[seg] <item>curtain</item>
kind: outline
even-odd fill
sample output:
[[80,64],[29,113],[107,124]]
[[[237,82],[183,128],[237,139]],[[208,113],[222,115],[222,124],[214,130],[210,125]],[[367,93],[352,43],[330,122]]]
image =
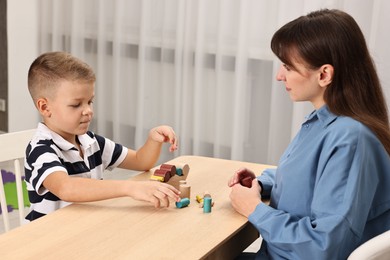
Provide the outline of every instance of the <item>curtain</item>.
[[40,0],[40,52],[64,50],[69,52],[85,61],[93,67],[97,76],[94,107],[95,115],[91,130],[132,148],[136,149],[144,143],[151,128],[163,124],[171,125],[179,137],[179,150],[172,155],[167,152],[168,148],[163,148],[161,162],[180,155],[197,155],[270,164],[277,164],[279,158],[291,139],[299,129],[304,117],[314,109],[310,103],[291,103],[282,83],[276,81],[275,76],[280,64],[270,50],[270,41],[273,34],[283,24],[304,14],[322,8],[337,8],[348,12],[357,20],[365,35],[377,67],[388,100],[390,100],[390,75],[386,73],[390,65],[390,38],[387,27],[390,1],[346,0],[342,1],[300,0],[293,1],[281,0],[118,0],[114,1],[92,0]]

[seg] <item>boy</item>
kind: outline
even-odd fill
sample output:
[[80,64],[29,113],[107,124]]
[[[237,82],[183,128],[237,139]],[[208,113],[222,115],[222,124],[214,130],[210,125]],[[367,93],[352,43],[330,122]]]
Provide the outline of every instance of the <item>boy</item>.
[[177,149],[177,140],[173,129],[168,126],[161,126],[151,129],[146,143],[136,151],[127,148],[108,139],[87,131],[93,115],[92,105],[94,96],[95,73],[87,64],[67,53],[61,52],[51,52],[40,55],[31,65],[28,75],[28,88],[35,105],[41,115],[43,122],[38,125],[37,131],[28,146],[26,152],[25,170],[27,187],[31,204],[30,212],[26,217],[27,221],[32,221],[69,204],[73,202],[88,202],[126,196],[139,200],[151,202],[157,207],[169,206],[169,198],[179,201],[179,191],[172,186],[164,183],[150,181],[108,180],[101,180],[104,169],[112,169],[116,167],[141,171],[147,170],[153,167],[158,160],[163,142],[169,142],[171,152]]

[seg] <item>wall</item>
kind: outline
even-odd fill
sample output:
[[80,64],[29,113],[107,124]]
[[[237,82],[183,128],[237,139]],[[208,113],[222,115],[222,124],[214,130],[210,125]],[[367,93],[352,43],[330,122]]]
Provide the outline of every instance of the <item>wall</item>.
[[38,43],[39,37],[38,18],[38,9],[39,7],[38,0],[7,0],[7,12],[8,48],[8,132],[23,130],[26,129],[35,128],[40,117],[36,111],[27,89],[27,77],[28,69],[33,60],[38,56]]

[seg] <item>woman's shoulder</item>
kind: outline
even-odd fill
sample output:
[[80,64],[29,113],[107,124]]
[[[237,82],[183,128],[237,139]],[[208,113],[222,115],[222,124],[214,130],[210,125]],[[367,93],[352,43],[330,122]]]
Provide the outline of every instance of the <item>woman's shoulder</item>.
[[[345,130],[359,130],[363,127],[364,128],[364,124],[363,124],[359,121],[351,117],[345,116],[337,116],[336,120],[334,120],[334,127],[337,128],[345,128]],[[366,129],[363,129],[361,130],[365,130]]]
[[328,134],[335,137],[340,138],[344,138],[350,140],[362,141],[362,139],[369,140],[376,142],[379,142],[379,140],[376,136],[371,129],[361,122],[357,120],[350,117],[344,116],[337,116],[336,120],[333,121],[328,127]]
[[363,124],[359,121],[349,116],[337,115],[330,111],[330,109],[326,106],[324,106],[317,111],[317,115],[320,120],[324,126],[328,134],[343,135],[357,135],[361,133],[365,134],[367,133],[371,133],[370,129]]

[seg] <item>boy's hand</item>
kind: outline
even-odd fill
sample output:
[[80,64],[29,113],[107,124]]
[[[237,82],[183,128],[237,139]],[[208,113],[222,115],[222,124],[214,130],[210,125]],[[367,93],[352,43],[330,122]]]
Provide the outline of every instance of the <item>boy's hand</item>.
[[177,142],[177,138],[175,133],[171,126],[162,125],[164,126],[159,126],[152,129],[151,130],[149,136],[152,140],[156,141],[161,143],[168,142],[171,144],[168,151],[172,152],[176,150],[178,145]]
[[132,181],[132,187],[130,196],[136,200],[147,201],[153,203],[156,208],[163,207],[169,207],[169,198],[173,199],[176,202],[181,200],[179,196],[180,192],[175,188],[169,184],[163,183],[156,181]]

